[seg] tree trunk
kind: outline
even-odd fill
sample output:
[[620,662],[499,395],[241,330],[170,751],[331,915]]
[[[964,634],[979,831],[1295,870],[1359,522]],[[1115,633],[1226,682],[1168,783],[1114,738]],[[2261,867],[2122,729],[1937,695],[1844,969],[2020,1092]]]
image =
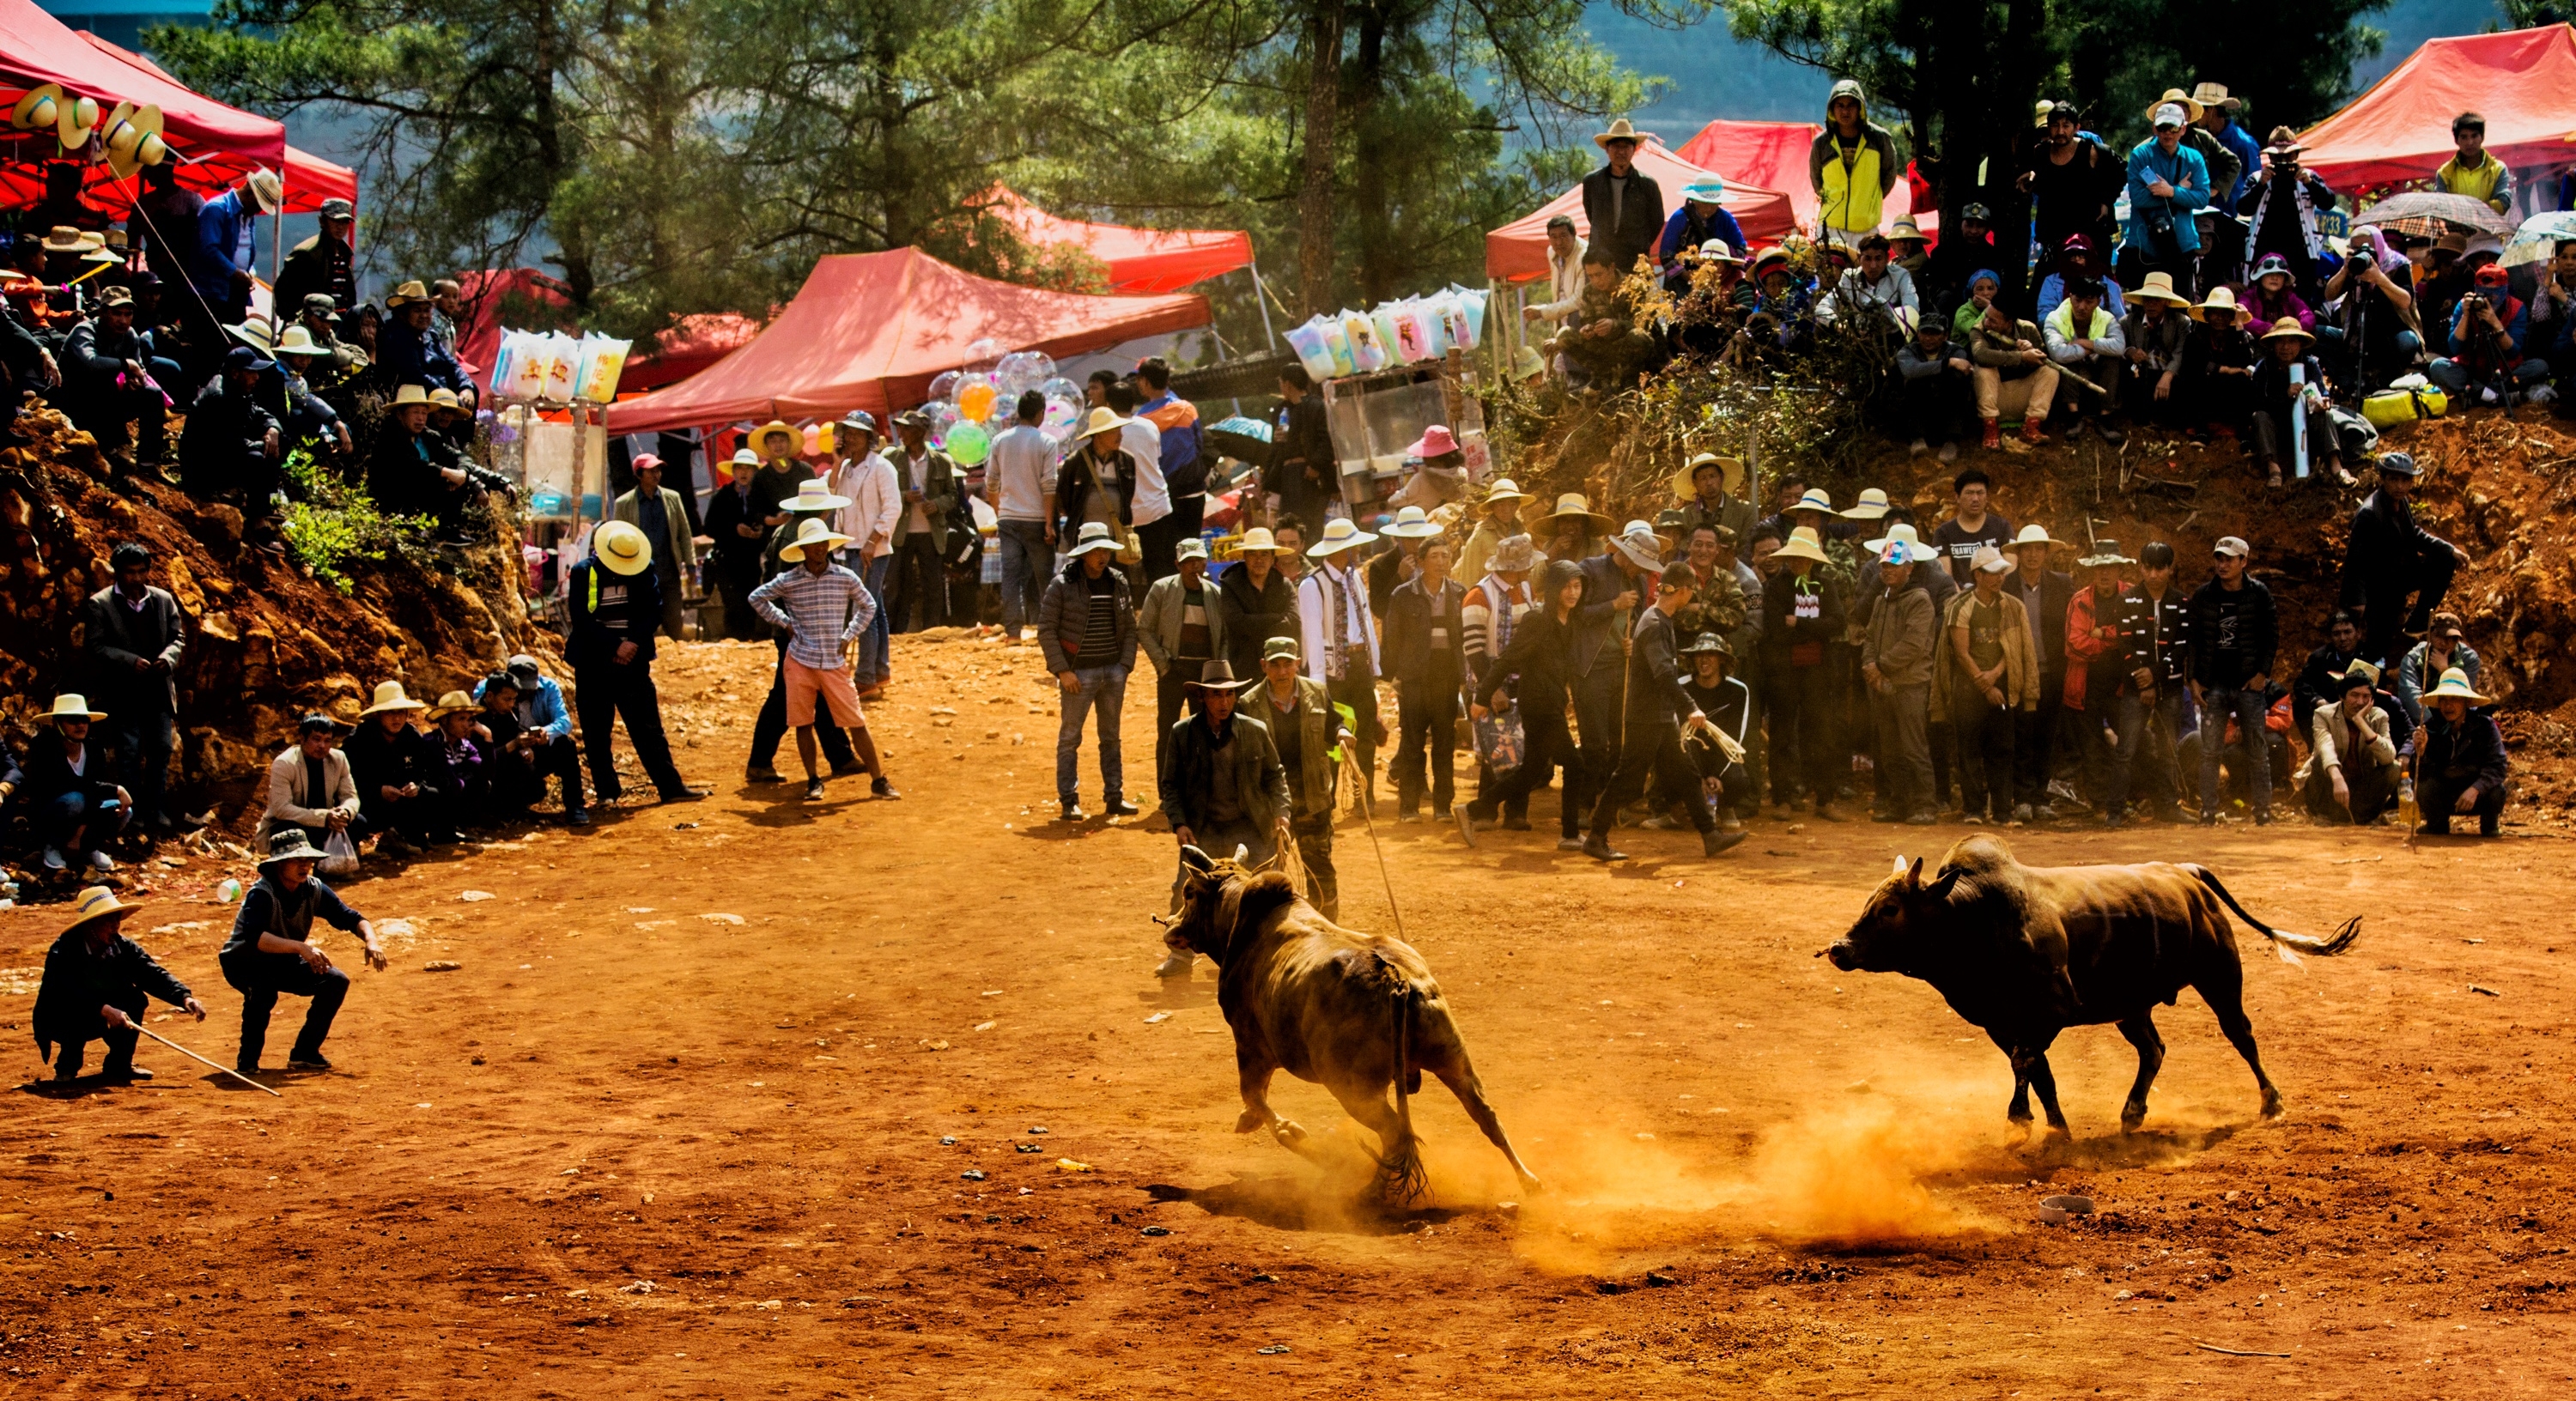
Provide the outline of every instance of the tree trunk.
[[1348,123],[1354,136],[1354,214],[1357,227],[1358,284],[1361,297],[1368,302],[1388,301],[1394,294],[1396,256],[1391,233],[1392,220],[1385,168],[1386,147],[1371,123],[1384,86],[1384,57],[1391,0],[1376,0],[1362,8],[1359,37],[1352,57],[1355,69]]
[[1334,189],[1344,21],[1343,0],[1314,0],[1307,27],[1310,67],[1300,194],[1298,202],[1301,299],[1310,315],[1332,309],[1336,203]]

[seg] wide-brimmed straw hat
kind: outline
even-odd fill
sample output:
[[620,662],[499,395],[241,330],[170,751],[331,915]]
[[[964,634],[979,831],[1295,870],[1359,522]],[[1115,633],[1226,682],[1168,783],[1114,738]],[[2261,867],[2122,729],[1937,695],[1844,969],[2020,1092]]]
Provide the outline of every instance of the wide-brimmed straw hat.
[[1608,543],[1639,568],[1650,572],[1663,568],[1664,541],[1646,521],[1632,520]]
[[444,692],[427,713],[428,718],[435,721],[457,713],[480,713],[481,705],[467,692],[461,689]]
[[59,108],[70,100],[58,83],[43,83],[30,88],[16,101],[11,112],[11,124],[15,129],[24,130],[53,126],[56,122]]
[[73,905],[71,922],[60,932],[67,935],[97,921],[121,919],[142,906],[120,902],[111,888],[104,886],[93,886],[83,890]]
[[104,247],[103,240],[98,245],[92,245],[82,231],[71,225],[58,225],[52,227],[40,242],[40,247],[47,253],[75,254],[85,252],[94,246]]
[[1425,539],[1442,534],[1442,527],[1429,519],[1423,508],[1417,505],[1408,505],[1401,508],[1392,522],[1384,527],[1381,533],[1388,537],[1402,539]]
[[282,177],[276,172],[264,168],[254,170],[244,181],[258,207],[257,213],[274,215],[282,205],[283,191]]
[[2205,319],[2205,314],[2211,311],[2224,311],[2232,313],[2241,313],[2243,309],[2238,302],[2232,289],[2223,284],[2212,289],[2205,300],[2189,308],[2191,316],[2196,320]]
[[408,697],[400,680],[387,680],[376,685],[372,694],[372,703],[359,712],[361,718],[380,713],[395,711],[419,711],[427,708],[425,703]]
[[1803,559],[1818,563],[1831,563],[1829,557],[1824,553],[1818,533],[1812,526],[1797,526],[1792,530],[1788,539],[1772,558]]
[[1872,487],[1863,489],[1853,507],[1838,513],[1842,518],[1856,520],[1876,520],[1884,518],[1893,507],[1887,493],[1883,488]]
[[2191,100],[2207,107],[2218,107],[2231,113],[2241,110],[2243,106],[2242,100],[2231,96],[2225,84],[2209,81],[2201,81],[2195,86],[2190,95]]
[[290,825],[282,828],[269,838],[266,852],[257,863],[259,869],[264,873],[272,866],[295,860],[310,860],[318,862],[326,856],[322,850],[314,846],[308,833],[302,827]]
[[2316,339],[2294,316],[2285,316],[2276,321],[2260,339],[2267,341],[2283,338],[2289,338],[2312,342]]
[[844,507],[850,504],[850,498],[830,493],[827,482],[818,479],[809,479],[800,483],[796,495],[779,502],[779,509],[790,513],[818,513]]
[[1092,409],[1078,432],[1079,436],[1087,438],[1103,433],[1120,431],[1136,420],[1122,416],[1105,406]]
[[790,437],[793,443],[790,449],[791,453],[801,450],[805,438],[801,431],[783,421],[774,419],[753,430],[745,438],[745,442],[757,449],[765,449],[767,437],[774,433],[782,433]]
[[1637,131],[1630,119],[1623,117],[1611,122],[1606,130],[1596,134],[1593,138],[1597,146],[1606,150],[1608,144],[1615,140],[1625,140],[1642,145],[1646,141],[1657,139],[1654,133]]
[[1545,519],[1551,521],[1572,517],[1584,519],[1596,529],[1606,531],[1614,527],[1614,523],[1609,517],[1591,510],[1587,499],[1582,493],[1566,493],[1559,496],[1556,507]]
[[431,301],[431,297],[424,282],[420,280],[411,280],[400,283],[383,301],[387,309],[398,309],[411,304]]
[[1787,508],[1788,513],[1811,510],[1828,515],[1837,514],[1830,505],[1830,494],[1820,488],[1809,487],[1797,501]]
[[92,710],[84,695],[80,693],[60,693],[55,698],[52,706],[41,718],[58,719],[85,719],[93,722],[107,718],[106,713]]
[[1916,220],[1910,215],[1895,218],[1886,236],[1891,244],[1909,241],[1928,244],[1930,240],[1921,230]]
[[1722,490],[1732,491],[1743,479],[1744,467],[1740,460],[1711,452],[1702,452],[1694,455],[1673,474],[1670,483],[1674,496],[1686,502],[1697,497],[1695,482],[1696,473],[1703,466],[1714,466],[1718,469]]
[[268,322],[254,314],[238,324],[224,326],[226,333],[238,341],[258,351],[266,358],[275,355],[274,334]]
[[1504,501],[1517,501],[1531,499],[1526,493],[1521,492],[1513,480],[1507,477],[1494,479],[1482,502],[1487,506]]
[[1916,527],[1912,523],[1900,521],[1887,527],[1887,534],[1877,539],[1862,542],[1862,548],[1874,554],[1883,554],[1886,546],[1892,542],[1902,542],[1919,550],[1925,548]]
[[2131,301],[2147,301],[2186,307],[2191,306],[2190,299],[2175,292],[2173,276],[2169,272],[2158,271],[2148,273],[2139,287],[2126,293],[2126,298]]
[[313,341],[310,331],[301,321],[289,324],[274,346],[275,354],[286,354],[322,355],[332,353],[329,349]]
[[651,541],[636,524],[613,520],[600,525],[592,534],[591,556],[612,572],[624,576],[633,576],[651,567],[653,556]]
[[2156,100],[2146,105],[2143,113],[2151,123],[2157,110],[2167,104],[2177,105],[2183,108],[2189,121],[2196,123],[2204,116],[2204,106],[2181,88],[2169,88]]
[[2455,698],[2479,705],[2492,704],[2492,698],[2475,692],[2463,668],[2453,667],[2444,669],[2435,688],[2423,694],[2423,700]]
[[809,516],[800,523],[793,542],[781,548],[779,554],[782,561],[799,564],[805,559],[809,549],[818,545],[827,552],[850,543],[852,537],[837,532],[824,520],[818,516]]
[[1341,553],[1375,541],[1378,536],[1361,530],[1348,519],[1338,517],[1327,521],[1319,539],[1304,552],[1310,557],[1322,558]]
[[1267,554],[1274,555],[1290,552],[1277,544],[1271,530],[1266,527],[1251,527],[1244,531],[1240,538],[1232,547],[1232,554],[1238,558],[1253,554]]
[[2006,548],[2016,552],[2025,546],[2034,545],[2052,546],[2065,543],[2050,537],[2042,524],[2032,523],[2022,527]]
[[1102,522],[1085,522],[1079,529],[1076,542],[1065,553],[1069,558],[1102,551],[1115,552],[1121,548],[1121,543],[1111,532],[1107,524]]

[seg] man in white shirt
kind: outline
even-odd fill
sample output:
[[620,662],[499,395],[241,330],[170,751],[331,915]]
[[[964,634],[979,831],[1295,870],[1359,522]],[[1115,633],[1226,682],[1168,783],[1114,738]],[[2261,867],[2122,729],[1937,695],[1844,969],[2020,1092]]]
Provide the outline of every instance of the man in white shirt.
[[1889,241],[1883,234],[1862,234],[1856,245],[1858,265],[1845,271],[1833,291],[1818,301],[1815,314],[1820,321],[1830,324],[1839,322],[1855,328],[1876,326],[1901,335],[1910,335],[1920,313],[1918,293],[1908,270],[1891,262]]
[[[1161,433],[1154,424],[1135,415],[1141,400],[1133,380],[1119,380],[1104,387],[1104,401],[1111,410],[1128,421],[1121,431],[1120,447],[1136,463],[1137,479],[1131,505],[1131,526],[1143,537],[1144,528],[1171,515],[1173,509],[1167,484],[1161,469]],[[1157,561],[1149,549],[1137,571],[1148,581],[1174,573],[1175,566],[1170,557]]]
[[1296,584],[1306,672],[1309,678],[1324,683],[1333,702],[1351,710],[1364,799],[1373,803],[1374,756],[1386,733],[1378,714],[1376,680],[1380,670],[1377,633],[1364,576],[1356,566],[1359,548],[1378,539],[1342,517],[1328,521],[1320,539],[1305,552],[1314,565]]
[[1549,302],[1527,306],[1523,312],[1525,320],[1538,321],[1548,334],[1561,327],[1579,306],[1586,288],[1582,264],[1589,243],[1577,233],[1573,219],[1561,213],[1550,220],[1546,229],[1548,241],[1547,258],[1550,274]]
[[1057,456],[1053,442],[1036,426],[1044,419],[1045,399],[1038,391],[1026,391],[1015,404],[1015,424],[993,438],[985,480],[986,501],[995,509],[1002,578],[1001,626],[1006,640],[1020,642],[1023,619],[1033,622],[1051,572],[1055,537]]
[[872,622],[860,640],[854,680],[863,700],[874,697],[890,677],[889,625],[885,594],[893,547],[892,534],[902,496],[893,467],[878,449],[876,421],[864,410],[853,410],[840,421],[838,438],[843,454],[831,480],[831,493],[848,498],[850,504],[840,509],[838,531],[852,541],[842,552],[844,565],[860,576],[876,609]]

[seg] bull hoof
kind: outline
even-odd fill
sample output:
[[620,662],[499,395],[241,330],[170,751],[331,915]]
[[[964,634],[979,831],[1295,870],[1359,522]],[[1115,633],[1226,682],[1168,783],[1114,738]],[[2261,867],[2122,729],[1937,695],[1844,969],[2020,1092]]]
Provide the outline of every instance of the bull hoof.
[[1524,1172],[1519,1174],[1524,1196],[1535,1196],[1544,1192],[1545,1188],[1543,1182],[1533,1174]]
[[2144,1104],[2133,1103],[2124,1107],[2121,1117],[2121,1132],[2125,1135],[2133,1135],[2139,1132],[2146,1112]]
[[2278,1092],[2266,1092],[2261,1115],[2267,1120],[2280,1117],[2284,1112],[2284,1103]]
[[1294,1149],[1300,1148],[1307,1136],[1306,1131],[1299,1125],[1292,1121],[1280,1119],[1273,1123],[1271,1130],[1275,1140],[1284,1146]]
[[1234,1131],[1240,1134],[1250,1133],[1273,1122],[1269,1116],[1260,1111],[1247,1109],[1238,1118]]

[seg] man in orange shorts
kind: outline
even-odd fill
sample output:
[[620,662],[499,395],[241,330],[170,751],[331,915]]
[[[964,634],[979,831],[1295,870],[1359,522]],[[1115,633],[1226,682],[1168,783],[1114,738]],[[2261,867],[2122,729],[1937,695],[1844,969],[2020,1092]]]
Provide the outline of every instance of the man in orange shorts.
[[[790,634],[782,664],[787,722],[796,728],[798,753],[807,777],[806,802],[821,802],[826,787],[817,767],[817,698],[829,708],[832,724],[863,731],[866,723],[849,669],[847,648],[866,633],[877,611],[872,598],[856,574],[832,561],[832,552],[850,541],[821,518],[809,515],[800,524],[794,542],[779,549],[779,559],[797,567],[781,573],[749,594],[749,602],[759,616]],[[873,793],[880,798],[897,798],[871,744],[853,745],[870,759]]]

